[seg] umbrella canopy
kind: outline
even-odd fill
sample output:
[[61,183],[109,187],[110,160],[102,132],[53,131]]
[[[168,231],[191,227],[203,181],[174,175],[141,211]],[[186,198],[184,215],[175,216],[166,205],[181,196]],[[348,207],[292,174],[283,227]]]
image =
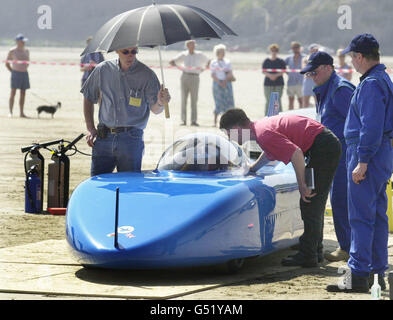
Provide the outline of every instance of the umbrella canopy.
[[191,39],[200,39],[221,38],[226,35],[236,35],[232,30],[221,21],[209,13],[197,7],[186,5],[182,5],[164,4],[160,5],[152,4],[152,5],[131,10],[118,15],[111,19],[100,28],[89,44],[81,55],[98,51],[102,51],[109,52],[135,46],[140,47],[145,47],[166,46],[174,43]]
[[[197,7],[186,5],[175,5],[171,4],[163,5],[157,5],[153,3],[152,5],[131,10],[118,15],[111,19],[100,28],[81,55],[99,51],[110,52],[131,47],[153,47],[158,46],[162,82],[165,88],[165,85],[160,46],[164,45],[166,46],[174,43],[191,39],[200,39],[221,38],[226,35],[236,35],[232,30],[221,21],[209,13]],[[165,117],[169,118],[169,109],[167,104],[165,104]]]

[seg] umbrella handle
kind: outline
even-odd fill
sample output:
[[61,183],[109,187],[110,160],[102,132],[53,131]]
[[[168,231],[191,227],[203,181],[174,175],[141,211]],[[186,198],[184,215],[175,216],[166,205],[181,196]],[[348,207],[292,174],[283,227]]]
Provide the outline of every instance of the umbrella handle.
[[170,117],[169,107],[168,103],[165,103],[164,106],[165,114],[165,118],[169,119]]
[[[159,45],[158,47],[159,57],[161,73],[162,85],[163,90],[165,88],[165,84],[163,68],[162,63],[161,49]],[[169,107],[168,103],[165,103],[164,106],[165,114],[165,116],[168,120],[170,117]]]

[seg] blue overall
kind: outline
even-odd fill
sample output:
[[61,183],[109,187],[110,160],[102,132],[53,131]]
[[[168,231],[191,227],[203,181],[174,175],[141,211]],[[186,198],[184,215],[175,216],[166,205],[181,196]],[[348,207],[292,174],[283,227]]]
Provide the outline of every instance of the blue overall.
[[330,192],[330,199],[333,215],[333,219],[336,235],[340,248],[349,253],[351,232],[348,219],[347,189],[346,150],[347,149],[344,136],[344,125],[348,112],[351,99],[355,86],[351,83],[337,74],[334,70],[332,74],[327,82],[320,86],[314,87],[313,91],[316,95],[317,99],[317,114],[320,115],[321,123],[331,130],[340,140],[342,147],[342,152],[339,164],[337,168]]
[[[388,268],[388,218],[386,212],[387,208],[386,185],[392,174],[393,153],[391,140],[393,136],[393,84],[385,71],[386,67],[381,63],[372,68],[361,77],[361,81],[353,95],[347,119],[345,124],[344,133],[347,145],[348,200],[349,218],[351,229],[351,238],[350,257],[348,264],[353,274],[363,277],[367,276],[371,273],[383,274]],[[352,172],[359,162],[368,163],[366,178],[358,184],[353,183]]]

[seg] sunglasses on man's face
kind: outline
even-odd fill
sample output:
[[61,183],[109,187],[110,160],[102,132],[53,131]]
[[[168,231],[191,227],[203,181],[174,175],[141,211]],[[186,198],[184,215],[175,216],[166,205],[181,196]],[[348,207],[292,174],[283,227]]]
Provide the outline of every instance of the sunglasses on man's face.
[[136,49],[128,50],[126,49],[121,51],[123,55],[129,55],[130,53],[134,55],[138,53],[138,50]]
[[307,78],[308,77],[316,76],[323,67],[324,69],[324,66],[321,66],[319,67],[313,71],[309,72],[308,72],[305,74]]
[[304,75],[306,75],[306,77],[316,76],[318,73],[317,71],[310,71],[312,72],[308,72]]

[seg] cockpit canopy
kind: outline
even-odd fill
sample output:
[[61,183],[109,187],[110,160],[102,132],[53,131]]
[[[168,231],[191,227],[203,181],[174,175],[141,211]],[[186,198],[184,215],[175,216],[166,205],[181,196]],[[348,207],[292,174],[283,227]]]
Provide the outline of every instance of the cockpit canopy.
[[244,152],[239,146],[222,136],[210,133],[194,133],[189,134],[178,140],[164,152],[159,161],[157,168],[159,170],[190,171],[229,171],[239,169],[247,164],[247,159]]

